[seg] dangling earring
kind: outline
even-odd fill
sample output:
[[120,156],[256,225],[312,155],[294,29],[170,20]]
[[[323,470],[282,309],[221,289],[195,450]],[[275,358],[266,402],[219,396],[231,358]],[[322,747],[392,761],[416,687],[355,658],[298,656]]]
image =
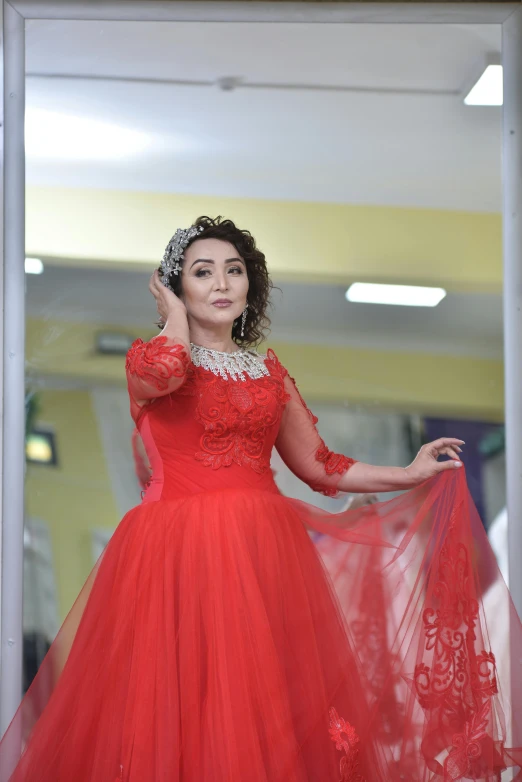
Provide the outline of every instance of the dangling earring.
[[241,337],[244,337],[244,332],[247,314],[248,304],[246,304],[245,308],[242,314],[241,325]]

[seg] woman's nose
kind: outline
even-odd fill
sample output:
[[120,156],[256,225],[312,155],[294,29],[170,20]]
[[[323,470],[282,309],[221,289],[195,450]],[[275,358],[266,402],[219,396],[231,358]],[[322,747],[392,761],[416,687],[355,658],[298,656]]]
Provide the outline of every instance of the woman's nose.
[[215,285],[217,290],[223,291],[228,289],[228,284],[227,275],[223,273],[224,274],[217,272],[215,279]]

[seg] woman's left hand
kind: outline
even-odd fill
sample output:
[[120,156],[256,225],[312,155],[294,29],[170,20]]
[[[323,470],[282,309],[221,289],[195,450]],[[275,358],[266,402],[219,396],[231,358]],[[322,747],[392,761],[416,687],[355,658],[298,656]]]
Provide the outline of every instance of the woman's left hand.
[[[451,470],[462,467],[459,454],[463,451],[460,446],[464,445],[464,441],[453,438],[440,438],[438,440],[425,444],[420,450],[417,456],[410,466],[405,468],[408,478],[408,483],[413,486],[417,485],[439,473],[447,470]],[[450,456],[450,460],[439,462],[438,458],[442,455]]]

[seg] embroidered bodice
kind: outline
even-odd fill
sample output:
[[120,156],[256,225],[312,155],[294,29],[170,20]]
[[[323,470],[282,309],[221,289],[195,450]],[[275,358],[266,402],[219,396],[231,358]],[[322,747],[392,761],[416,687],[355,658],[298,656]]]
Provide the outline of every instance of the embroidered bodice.
[[308,409],[295,384],[272,351],[259,359],[264,365],[265,372],[255,379],[247,375],[240,379],[226,378],[192,362],[189,346],[159,335],[147,343],[137,340],[128,352],[126,365],[132,415],[141,434],[152,468],[152,478],[145,494],[145,501],[173,498],[202,491],[247,488],[277,491],[270,468],[271,453],[275,446],[286,464],[295,474],[315,490],[334,496],[340,478],[355,461],[347,457],[332,453],[322,440],[316,428],[317,420]]

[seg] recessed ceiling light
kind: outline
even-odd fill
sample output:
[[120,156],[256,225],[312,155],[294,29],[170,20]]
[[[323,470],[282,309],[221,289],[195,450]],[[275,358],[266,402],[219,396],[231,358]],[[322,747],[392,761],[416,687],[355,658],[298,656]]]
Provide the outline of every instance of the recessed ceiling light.
[[25,272],[28,274],[42,274],[44,270],[44,264],[40,259],[36,258],[26,257],[25,260]]
[[352,284],[345,294],[347,300],[351,302],[405,306],[428,307],[436,307],[446,295],[446,291],[442,288],[400,285],[375,284],[358,282]]
[[145,149],[151,141],[148,135],[128,128],[93,119],[34,108],[28,108],[26,113],[25,128],[25,137],[26,151],[29,158],[68,160],[95,160],[122,159],[130,157]]
[[486,65],[479,77],[465,96],[464,101],[465,105],[482,106],[501,106],[503,103],[503,69],[501,64],[491,63]]

